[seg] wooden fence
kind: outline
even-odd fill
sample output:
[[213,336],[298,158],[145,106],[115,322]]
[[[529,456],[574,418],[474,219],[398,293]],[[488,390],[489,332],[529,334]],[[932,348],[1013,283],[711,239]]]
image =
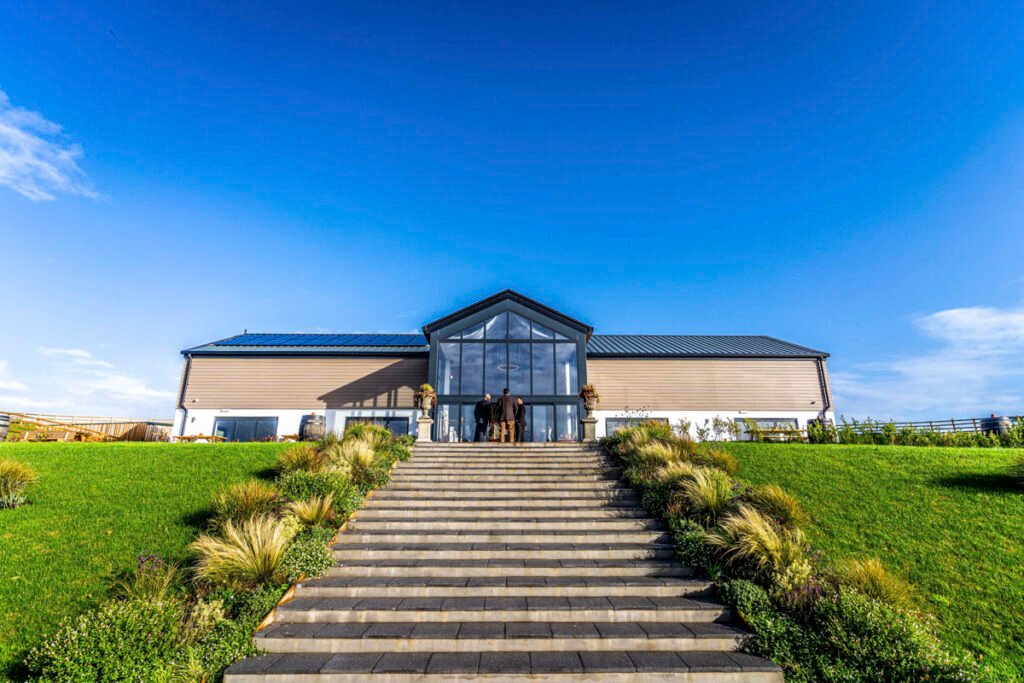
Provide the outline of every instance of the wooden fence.
[[18,413],[10,412],[13,431],[30,436],[33,432],[55,434],[74,434],[94,440],[125,441],[168,441],[172,424],[172,420],[161,418],[145,419],[135,418]]

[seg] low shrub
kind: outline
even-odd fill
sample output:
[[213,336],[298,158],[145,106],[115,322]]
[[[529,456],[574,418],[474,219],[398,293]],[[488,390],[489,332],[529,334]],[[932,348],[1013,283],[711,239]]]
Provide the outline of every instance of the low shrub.
[[676,557],[685,565],[713,579],[718,579],[719,569],[708,541],[707,532],[700,524],[692,520],[678,517],[671,517],[670,524],[674,537]]
[[809,518],[797,499],[776,485],[762,485],[746,488],[741,497],[743,502],[748,504],[781,526],[786,527],[794,527],[802,525],[808,522]]
[[748,505],[741,505],[738,511],[722,519],[718,527],[711,531],[708,538],[710,544],[720,550],[726,564],[739,564],[754,567],[761,582],[780,594],[799,589],[811,579],[811,565],[807,555],[804,534],[798,529],[778,529],[758,511]]
[[223,527],[226,523],[231,522],[237,525],[256,516],[276,513],[281,503],[280,494],[273,485],[254,479],[229,485],[215,492],[213,499],[214,518],[211,524],[216,528]]
[[283,450],[278,457],[275,467],[278,473],[285,474],[296,471],[318,472],[322,470],[327,463],[326,453],[313,444],[302,443]]
[[837,569],[837,574],[841,582],[863,593],[868,596],[890,604],[907,607],[913,598],[913,589],[911,585],[888,572],[878,559],[847,559],[840,563]]
[[338,516],[334,508],[333,491],[324,496],[311,496],[304,500],[291,501],[287,506],[286,511],[295,517],[305,526],[330,526]]
[[173,658],[183,639],[183,609],[181,603],[174,601],[128,600],[107,602],[99,608],[64,622],[59,629],[28,655],[26,662],[30,670],[45,681],[75,683],[134,683],[147,679],[147,674],[163,667],[164,663]]
[[280,583],[284,578],[283,559],[292,535],[283,521],[267,515],[259,515],[237,525],[229,520],[224,524],[221,537],[204,534],[191,544],[190,548],[197,557],[195,572],[197,580],[216,585],[221,584],[238,588],[250,588],[273,583]]
[[290,500],[307,500],[313,497],[333,496],[334,508],[338,516],[338,521],[343,521],[362,505],[362,493],[343,474],[328,471],[313,472],[296,471],[280,477],[277,483],[283,495]]
[[11,459],[2,459],[0,463],[0,508],[17,508],[26,502],[25,492],[30,485],[36,482],[38,478],[34,470],[26,464]]
[[732,454],[720,448],[706,448],[697,452],[691,457],[691,461],[698,466],[718,469],[731,476],[734,475],[738,467],[738,463]]
[[298,534],[291,542],[284,556],[283,563],[286,578],[289,583],[298,581],[300,577],[304,575],[308,578],[317,577],[323,575],[329,567],[333,566],[334,562],[332,550],[327,544],[335,533],[331,530],[319,528],[310,528]]
[[114,595],[125,599],[134,600],[164,601],[170,598],[176,590],[180,572],[176,564],[166,562],[158,556],[153,554],[138,555],[135,567],[125,573],[114,582],[112,589]]
[[686,514],[700,522],[707,527],[713,526],[719,518],[730,510],[734,505],[735,494],[731,480],[723,471],[709,468],[696,468],[689,478],[680,482],[679,491],[686,504]]

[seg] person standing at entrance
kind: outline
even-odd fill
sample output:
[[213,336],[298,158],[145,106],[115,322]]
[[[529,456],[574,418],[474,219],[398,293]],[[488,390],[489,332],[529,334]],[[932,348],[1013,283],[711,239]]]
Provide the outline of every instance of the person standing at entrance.
[[516,440],[523,443],[525,440],[525,432],[527,425],[527,420],[526,416],[527,408],[522,399],[517,397],[516,402],[515,424],[516,432]]
[[479,442],[486,441],[488,437],[488,433],[491,417],[491,398],[490,394],[485,394],[483,398],[475,404],[474,413],[475,428],[473,442]]
[[516,400],[510,395],[510,391],[507,387],[503,389],[503,394],[498,401],[498,406],[500,426],[500,442],[505,444],[506,431],[509,435],[511,444],[515,444],[515,432]]

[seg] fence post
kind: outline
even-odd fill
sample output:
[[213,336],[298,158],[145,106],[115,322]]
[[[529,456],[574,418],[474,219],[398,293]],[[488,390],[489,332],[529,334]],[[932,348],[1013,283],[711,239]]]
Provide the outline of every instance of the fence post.
[[952,420],[951,418],[952,430],[955,434],[957,431],[956,423],[956,419],[954,417]]
[[974,431],[975,433],[979,432],[977,418],[971,418],[973,423]]

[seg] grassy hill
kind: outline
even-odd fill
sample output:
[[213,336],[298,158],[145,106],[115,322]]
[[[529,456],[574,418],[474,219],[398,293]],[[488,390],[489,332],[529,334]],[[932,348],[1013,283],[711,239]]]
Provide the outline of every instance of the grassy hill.
[[0,681],[15,675],[15,668],[28,647],[33,646],[65,616],[74,616],[103,599],[113,574],[134,565],[138,553],[151,553],[180,560],[206,519],[212,492],[224,484],[243,480],[269,470],[281,445],[273,444],[182,445],[134,443],[104,444],[7,444],[0,445],[0,458],[12,458],[32,465],[40,479],[28,492],[31,504],[14,510],[0,510],[0,648]]
[[949,646],[963,648],[995,667],[1006,679],[1024,678],[1024,552],[1024,490],[1007,471],[1024,454],[1021,450],[737,443],[727,446],[740,462],[739,477],[751,483],[777,483],[799,498],[815,521],[811,533],[813,544],[831,559],[872,556],[881,560],[889,569],[917,585],[919,606],[938,617],[938,632]]

